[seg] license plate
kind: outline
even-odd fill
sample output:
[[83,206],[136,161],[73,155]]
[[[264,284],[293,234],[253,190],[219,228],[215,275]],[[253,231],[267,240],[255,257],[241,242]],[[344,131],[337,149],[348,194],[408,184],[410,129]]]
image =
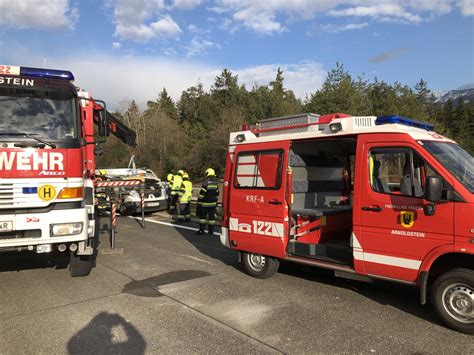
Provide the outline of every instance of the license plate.
[[160,205],[160,204],[159,202],[156,202],[152,203],[147,203],[146,206],[149,207],[155,207]]
[[13,222],[11,221],[0,221],[0,233],[3,232],[11,232],[13,229]]

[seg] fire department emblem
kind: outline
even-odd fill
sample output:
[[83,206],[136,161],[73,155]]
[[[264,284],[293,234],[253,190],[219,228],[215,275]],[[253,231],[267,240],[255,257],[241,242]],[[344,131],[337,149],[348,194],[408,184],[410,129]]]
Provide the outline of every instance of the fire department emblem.
[[414,225],[415,221],[415,215],[414,211],[401,211],[400,214],[400,221],[401,225],[405,228],[410,228]]

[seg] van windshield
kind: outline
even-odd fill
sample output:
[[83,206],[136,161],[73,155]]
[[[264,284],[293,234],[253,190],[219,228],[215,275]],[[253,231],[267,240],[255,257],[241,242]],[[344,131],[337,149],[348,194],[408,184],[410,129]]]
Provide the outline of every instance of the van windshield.
[[474,193],[474,158],[467,152],[458,145],[453,143],[432,141],[422,141],[423,147],[437,159],[452,175],[472,193]]

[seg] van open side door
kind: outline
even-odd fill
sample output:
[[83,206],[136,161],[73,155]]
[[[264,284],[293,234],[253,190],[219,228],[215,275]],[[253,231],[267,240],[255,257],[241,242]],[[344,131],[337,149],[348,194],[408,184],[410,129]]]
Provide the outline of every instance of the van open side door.
[[286,197],[288,154],[290,144],[289,140],[277,142],[239,145],[235,148],[233,169],[228,184],[231,192],[228,204],[229,232],[229,238],[231,247],[280,258],[284,257],[286,248],[288,231],[288,204]]

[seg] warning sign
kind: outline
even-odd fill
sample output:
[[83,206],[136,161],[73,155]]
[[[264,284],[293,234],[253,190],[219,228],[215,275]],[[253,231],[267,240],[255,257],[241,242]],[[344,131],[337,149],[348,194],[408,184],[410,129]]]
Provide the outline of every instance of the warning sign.
[[55,190],[54,186],[48,185],[44,185],[40,187],[38,191],[38,195],[41,199],[45,201],[49,201],[53,199],[56,195],[56,188]]

